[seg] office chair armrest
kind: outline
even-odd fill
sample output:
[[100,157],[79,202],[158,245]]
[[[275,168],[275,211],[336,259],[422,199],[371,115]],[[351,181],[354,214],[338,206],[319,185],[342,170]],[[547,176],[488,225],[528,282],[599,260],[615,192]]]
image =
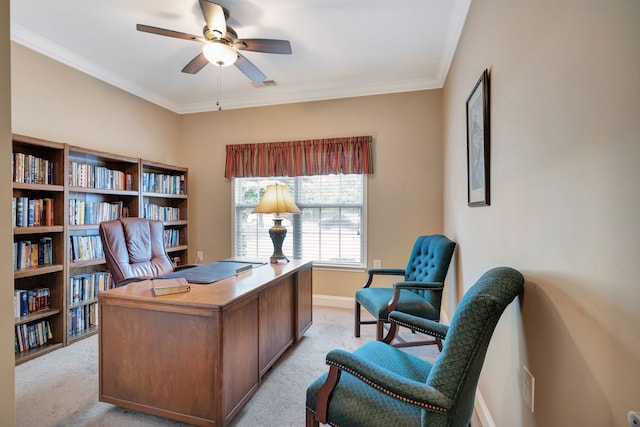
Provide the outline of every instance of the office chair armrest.
[[424,381],[415,381],[401,376],[374,363],[356,354],[368,346],[387,345],[376,341],[372,341],[353,353],[338,349],[330,351],[327,355],[326,362],[330,367],[329,377],[318,393],[317,412],[317,419],[321,422],[325,422],[332,390],[338,383],[341,372],[347,372],[375,389],[392,397],[428,410],[439,412],[446,412],[451,406],[451,400],[431,386],[426,385]]
[[444,340],[448,331],[449,326],[438,322],[397,311],[391,311],[388,317],[390,323],[405,327],[418,332]]
[[445,287],[443,282],[429,282],[407,281],[402,281],[393,283],[393,288],[406,289],[433,290],[434,291],[441,290]]
[[378,275],[395,276],[405,276],[405,270],[397,268],[369,268],[364,271],[368,274],[368,278],[366,282],[363,286],[363,288],[368,288],[371,284],[373,280],[374,276]]
[[153,279],[152,278],[154,277],[148,276],[138,276],[136,277],[132,277],[124,279],[119,282],[115,283],[115,287],[120,287],[126,285],[130,283]]

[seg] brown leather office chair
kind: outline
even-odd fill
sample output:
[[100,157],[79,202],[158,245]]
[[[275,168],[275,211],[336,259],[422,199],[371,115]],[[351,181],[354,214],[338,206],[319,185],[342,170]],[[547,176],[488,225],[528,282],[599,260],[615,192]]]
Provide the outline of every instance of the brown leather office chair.
[[109,221],[101,222],[99,226],[99,231],[107,265],[116,286],[121,286],[134,281],[142,280],[174,272],[174,267],[165,249],[163,236],[164,232],[163,222],[134,217],[129,217]]

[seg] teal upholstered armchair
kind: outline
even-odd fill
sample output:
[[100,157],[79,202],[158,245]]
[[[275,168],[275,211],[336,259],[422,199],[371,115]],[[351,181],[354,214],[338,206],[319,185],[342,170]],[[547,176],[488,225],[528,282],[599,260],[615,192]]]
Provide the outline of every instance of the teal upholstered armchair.
[[[445,280],[456,244],[445,236],[437,234],[418,237],[411,252],[408,263],[405,269],[395,268],[367,268],[368,280],[355,294],[355,336],[359,338],[361,324],[377,324],[376,340],[383,340],[384,324],[388,322],[388,313],[395,310],[434,321],[439,321],[442,293]],[[392,288],[374,287],[370,286],[376,276],[400,276],[403,280],[394,283]],[[441,348],[441,341],[437,338],[433,340],[401,344],[396,346],[411,345],[436,344]],[[374,316],[376,320],[361,320],[361,306]],[[397,328],[392,328],[384,339],[385,342],[390,342],[394,339]]]
[[524,279],[518,271],[507,267],[499,267],[486,272],[466,293],[458,305],[449,326],[402,313],[392,312],[388,318],[395,323],[398,314],[401,322],[417,323],[421,328],[443,338],[443,347],[433,365],[400,349],[379,341],[370,341],[352,353],[341,350],[333,350],[325,357],[330,370],[307,388],[306,408],[306,427],[317,426],[322,423],[345,427],[372,426],[468,426],[472,416],[476,387],[490,339],[497,323],[504,310],[523,289]]

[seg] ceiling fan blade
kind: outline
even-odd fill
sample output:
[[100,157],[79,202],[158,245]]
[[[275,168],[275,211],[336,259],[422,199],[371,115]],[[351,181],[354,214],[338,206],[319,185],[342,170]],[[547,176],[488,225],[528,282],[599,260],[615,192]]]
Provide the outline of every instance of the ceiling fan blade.
[[225,36],[227,31],[226,26],[226,15],[224,9],[220,5],[204,0],[199,0],[199,3],[208,28],[216,33],[217,39]]
[[234,65],[254,83],[258,83],[262,82],[266,80],[266,76],[251,62],[238,52],[238,57]]
[[145,25],[141,24],[137,24],[135,28],[139,31],[165,36],[195,41],[206,42],[207,40],[202,37],[189,34],[166,29]]
[[243,50],[267,53],[284,54],[292,54],[291,43],[287,40],[267,39],[238,39],[234,44],[238,49]]
[[183,73],[195,74],[199,72],[204,66],[208,64],[208,60],[207,60],[202,52],[201,52],[186,65],[182,70]]

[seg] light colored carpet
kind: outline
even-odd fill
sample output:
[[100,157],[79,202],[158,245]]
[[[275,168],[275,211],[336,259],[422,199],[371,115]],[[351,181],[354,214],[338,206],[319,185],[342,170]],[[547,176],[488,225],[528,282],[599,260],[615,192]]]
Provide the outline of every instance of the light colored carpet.
[[[98,360],[97,356],[98,340],[96,335],[22,364],[16,367],[16,427],[84,426],[107,427],[185,426],[185,424],[103,403],[98,401]],[[285,353],[270,371],[263,377],[262,384],[256,393],[233,420],[230,426],[237,427],[259,426],[268,427],[292,427],[305,425],[305,405],[306,387],[327,370],[324,357],[328,351],[335,348],[354,350],[366,342],[375,338],[375,326],[363,326],[361,338],[353,338],[353,310],[314,306],[313,324],[302,339]],[[429,360],[434,360],[438,351],[436,346],[409,348],[405,350]],[[471,427],[480,427],[480,421],[474,416]]]

